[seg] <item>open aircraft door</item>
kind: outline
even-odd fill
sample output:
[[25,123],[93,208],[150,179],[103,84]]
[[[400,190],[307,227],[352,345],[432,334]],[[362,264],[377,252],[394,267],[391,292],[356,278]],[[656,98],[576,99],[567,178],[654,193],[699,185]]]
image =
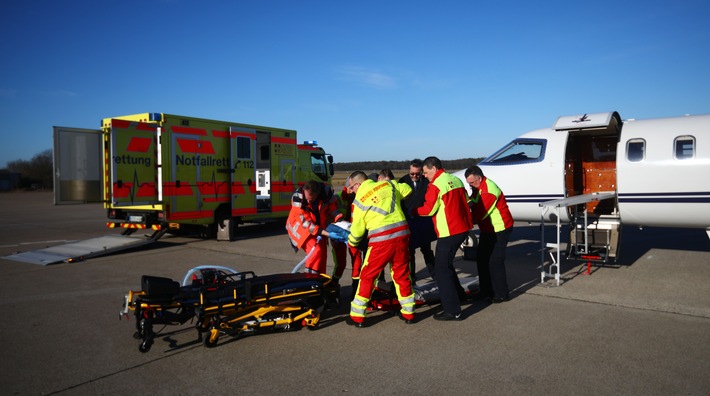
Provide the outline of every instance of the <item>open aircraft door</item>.
[[618,209],[617,186],[616,157],[622,122],[618,112],[608,113],[586,114],[582,116],[560,117],[553,127],[556,131],[568,134],[565,158],[565,197],[570,198],[570,204],[567,208],[569,216],[572,220],[568,258],[599,262],[615,261],[618,253],[621,223]]

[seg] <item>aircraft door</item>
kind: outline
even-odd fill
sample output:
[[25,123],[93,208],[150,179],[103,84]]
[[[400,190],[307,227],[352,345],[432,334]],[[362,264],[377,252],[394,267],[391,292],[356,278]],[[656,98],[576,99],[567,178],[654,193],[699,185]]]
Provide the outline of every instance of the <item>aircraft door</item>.
[[[565,197],[580,197],[579,204],[573,205],[567,207],[572,224],[570,231],[570,258],[581,258],[591,261],[607,261],[616,259],[619,243],[621,225],[616,194],[617,189],[616,154],[622,122],[617,112],[611,113],[588,114],[578,117],[560,117],[555,125],[556,132],[568,134],[565,156]],[[595,199],[602,193],[605,199]]]

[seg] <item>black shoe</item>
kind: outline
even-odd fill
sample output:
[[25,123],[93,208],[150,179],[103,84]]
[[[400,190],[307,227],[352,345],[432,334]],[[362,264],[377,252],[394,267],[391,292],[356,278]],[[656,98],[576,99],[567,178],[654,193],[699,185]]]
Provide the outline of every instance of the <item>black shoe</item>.
[[475,292],[477,293],[473,293],[469,294],[468,299],[471,301],[483,301],[487,299],[490,299],[490,296],[479,292]]
[[355,322],[349,315],[346,319],[346,324],[358,328],[364,328],[365,326],[364,322]]
[[458,321],[462,319],[462,317],[461,313],[456,314],[452,314],[445,312],[439,312],[441,313],[434,314],[433,317],[435,320],[442,321]]
[[496,304],[505,302],[509,301],[509,298],[505,298],[493,297],[495,298],[491,298],[490,301],[491,303]]

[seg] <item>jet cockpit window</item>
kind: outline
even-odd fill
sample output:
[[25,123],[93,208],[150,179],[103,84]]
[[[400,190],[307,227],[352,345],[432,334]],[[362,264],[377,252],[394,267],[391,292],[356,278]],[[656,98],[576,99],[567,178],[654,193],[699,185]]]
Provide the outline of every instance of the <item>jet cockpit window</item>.
[[680,136],[675,139],[674,144],[674,154],[675,158],[681,160],[686,159],[690,159],[695,157],[695,138],[691,136]]
[[645,156],[645,139],[632,139],[627,142],[627,160],[630,162],[640,162],[644,160]]
[[546,144],[546,139],[516,139],[491,156],[485,159],[482,163],[493,165],[505,165],[523,163],[539,162],[544,159]]

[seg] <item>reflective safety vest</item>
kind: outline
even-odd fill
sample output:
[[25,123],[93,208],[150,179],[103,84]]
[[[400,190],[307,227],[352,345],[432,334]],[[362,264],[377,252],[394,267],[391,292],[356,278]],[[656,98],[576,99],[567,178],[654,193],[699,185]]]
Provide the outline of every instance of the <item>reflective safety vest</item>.
[[[383,181],[375,182],[371,180],[366,180],[360,185],[353,203],[352,222],[348,241],[351,246],[358,246],[364,237],[367,230],[369,243],[383,242],[410,234],[409,228],[403,211],[401,207],[402,193],[392,181]],[[411,194],[411,188],[405,184],[403,185],[408,188]],[[401,191],[406,192],[406,188]]]
[[474,188],[474,193],[471,198],[472,208],[472,218],[474,223],[478,225],[482,233],[491,233],[503,231],[514,226],[514,221],[507,204],[505,196],[499,187],[490,179],[483,177],[477,192]]
[[291,205],[291,209],[286,224],[286,228],[292,245],[297,249],[301,249],[309,237],[314,236],[319,236],[329,223],[340,220],[343,216],[339,210],[337,205],[337,201],[332,191],[329,186],[324,185],[321,194],[312,206],[306,200],[301,186],[292,194]]
[[422,216],[433,216],[434,226],[438,237],[441,238],[470,231],[473,225],[468,204],[468,199],[466,190],[461,179],[451,174],[447,173],[442,169],[439,169],[434,178],[428,185],[424,204],[417,209],[417,213]]
[[341,192],[335,194],[335,197],[339,211],[343,214],[345,221],[351,221],[352,205],[353,201],[355,197],[355,194],[351,194],[347,193],[347,189],[343,188]]

